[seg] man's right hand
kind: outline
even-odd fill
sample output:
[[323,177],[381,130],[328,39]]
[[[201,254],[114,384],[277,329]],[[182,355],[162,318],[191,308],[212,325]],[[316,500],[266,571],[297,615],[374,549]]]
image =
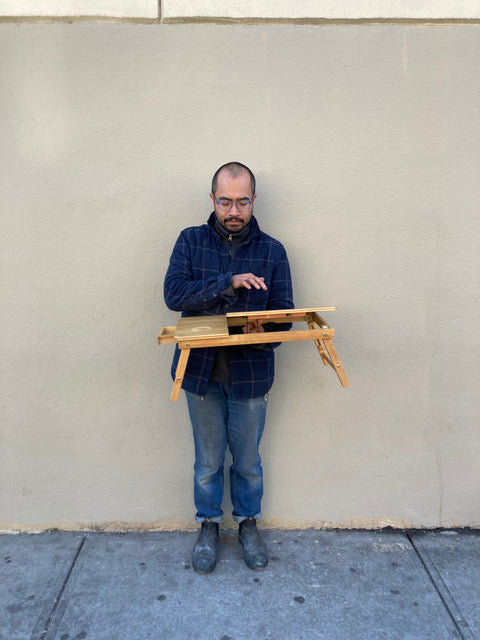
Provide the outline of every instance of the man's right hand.
[[248,289],[254,288],[259,289],[267,290],[267,286],[265,285],[263,277],[259,277],[251,273],[245,273],[243,274],[237,274],[232,276],[232,288],[237,289],[242,287]]

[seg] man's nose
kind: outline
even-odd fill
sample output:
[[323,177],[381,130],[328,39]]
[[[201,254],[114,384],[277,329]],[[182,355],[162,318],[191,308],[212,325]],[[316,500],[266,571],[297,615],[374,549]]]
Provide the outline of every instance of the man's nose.
[[238,208],[237,203],[236,201],[232,201],[232,207],[231,211],[235,207],[237,211],[237,213],[240,213]]

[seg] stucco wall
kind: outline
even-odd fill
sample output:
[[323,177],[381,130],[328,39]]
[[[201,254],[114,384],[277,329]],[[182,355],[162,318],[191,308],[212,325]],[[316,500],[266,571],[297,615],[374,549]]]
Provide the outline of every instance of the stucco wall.
[[284,242],[291,260],[297,307],[339,305],[328,317],[338,333],[335,342],[352,384],[345,390],[323,365],[312,343],[286,344],[277,351],[277,374],[263,446],[266,485],[264,516],[269,526],[443,526],[480,524],[480,451],[478,386],[480,145],[479,25],[434,26],[152,25],[61,24],[0,24],[1,379],[3,396],[0,471],[0,518],[3,529],[90,526],[188,527],[194,512],[191,490],[193,452],[185,401],[169,402],[171,347],[154,344],[159,328],[177,321],[163,303],[162,284],[172,246],[182,227],[203,223],[210,210],[208,192],[212,171],[233,158],[251,165],[259,182],[255,213],[264,229]]

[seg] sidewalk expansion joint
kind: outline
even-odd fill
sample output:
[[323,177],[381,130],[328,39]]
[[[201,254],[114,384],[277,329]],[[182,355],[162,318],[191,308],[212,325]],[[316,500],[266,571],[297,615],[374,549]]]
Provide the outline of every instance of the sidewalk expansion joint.
[[452,621],[457,632],[462,640],[477,640],[470,628],[460,609],[435,564],[429,556],[427,552],[423,555],[409,532],[407,530],[405,534],[417,556],[440,599],[445,609]]
[[62,585],[56,598],[55,599],[54,604],[47,620],[39,637],[35,631],[30,640],[47,640],[47,635],[50,629],[52,622],[57,615],[60,606],[66,589],[82,549],[87,538],[87,534],[84,534],[81,540],[71,564]]

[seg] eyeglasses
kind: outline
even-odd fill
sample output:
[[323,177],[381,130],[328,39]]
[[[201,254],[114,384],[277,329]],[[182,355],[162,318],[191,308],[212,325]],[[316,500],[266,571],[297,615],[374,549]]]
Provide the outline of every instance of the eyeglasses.
[[235,201],[225,198],[220,198],[218,201],[215,197],[215,201],[221,212],[227,213],[230,212],[234,204],[235,204],[238,212],[242,213],[248,211],[254,200],[248,200],[247,198],[243,198]]

